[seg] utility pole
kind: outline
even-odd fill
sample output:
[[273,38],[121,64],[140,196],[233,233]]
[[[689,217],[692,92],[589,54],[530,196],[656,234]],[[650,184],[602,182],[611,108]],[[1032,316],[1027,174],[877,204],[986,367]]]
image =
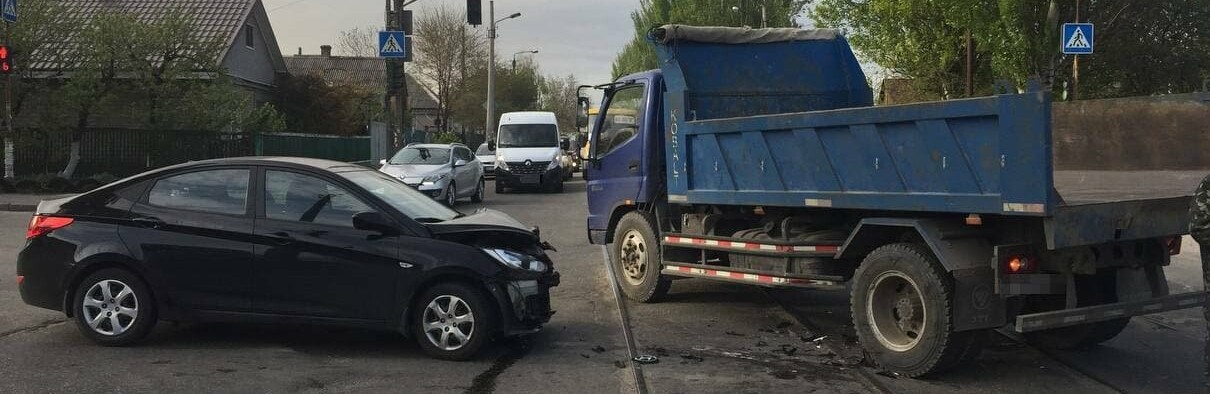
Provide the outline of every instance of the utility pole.
[[[1073,54],[1072,85],[1070,101],[1074,101],[1078,99],[1079,71],[1079,61],[1080,55]],[[1080,0],[1075,0],[1075,23],[1079,23],[1080,19],[1079,15],[1080,9]]]
[[[12,100],[13,80],[11,69],[5,76],[5,134],[4,139],[4,178],[10,179],[15,178],[15,134],[12,111]],[[10,51],[8,55],[11,59],[11,27],[9,22],[3,22],[5,27],[4,30],[4,43],[6,50]]]
[[488,33],[489,45],[488,81],[486,102],[485,137],[496,128],[494,126],[495,108],[494,95],[495,91],[494,87],[496,74],[495,69],[495,48],[494,43],[497,36],[497,24],[502,21],[515,18],[520,17],[521,13],[517,12],[499,20],[494,19],[494,1],[489,1],[489,28]]
[[[407,136],[406,132],[410,131],[410,115],[408,109],[408,87],[406,74],[405,59],[385,59],[388,84],[384,98],[384,118],[389,128],[393,129],[393,122],[398,121],[399,138],[401,143],[407,144],[403,139]],[[402,30],[407,26],[404,8],[416,0],[406,2],[402,0],[385,0],[385,31]],[[398,76],[397,87],[390,83]],[[404,33],[409,36],[413,33],[409,31]],[[398,111],[397,119],[394,110]]]
[[974,59],[973,46],[973,41],[970,29],[967,27],[965,34],[966,58],[965,83],[966,83],[966,97],[973,97],[973,63]]
[[494,95],[495,71],[495,51],[494,44],[496,36],[496,22],[494,16],[494,1],[489,1],[488,35],[489,41],[489,61],[487,66],[488,72],[487,90],[485,108],[486,115],[484,132],[485,138],[495,130],[494,123],[495,110]]

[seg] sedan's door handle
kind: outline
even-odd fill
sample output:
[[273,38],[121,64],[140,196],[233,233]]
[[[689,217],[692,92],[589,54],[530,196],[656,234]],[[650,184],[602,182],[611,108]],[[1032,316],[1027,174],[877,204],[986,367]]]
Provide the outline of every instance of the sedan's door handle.
[[275,243],[282,245],[286,245],[294,242],[294,238],[289,233],[282,231],[277,231],[279,232],[268,233],[264,235]]
[[131,220],[141,226],[149,228],[157,228],[165,224],[162,220],[154,217],[137,217]]

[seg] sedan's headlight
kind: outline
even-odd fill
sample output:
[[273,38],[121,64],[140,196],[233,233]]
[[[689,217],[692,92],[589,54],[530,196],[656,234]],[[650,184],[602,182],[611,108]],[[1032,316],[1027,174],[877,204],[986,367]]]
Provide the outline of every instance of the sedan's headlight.
[[509,170],[509,166],[508,166],[506,161],[505,161],[504,157],[500,156],[498,156],[495,162],[496,169]]
[[449,174],[441,174],[437,175],[433,175],[425,176],[422,180],[422,184],[427,186],[428,185],[432,185],[447,177]]
[[503,264],[514,268],[538,272],[545,272],[547,268],[546,264],[537,258],[532,256],[505,249],[493,248],[482,248],[482,250]]
[[559,167],[561,163],[560,158],[557,156],[551,160],[547,167],[547,170],[553,170]]

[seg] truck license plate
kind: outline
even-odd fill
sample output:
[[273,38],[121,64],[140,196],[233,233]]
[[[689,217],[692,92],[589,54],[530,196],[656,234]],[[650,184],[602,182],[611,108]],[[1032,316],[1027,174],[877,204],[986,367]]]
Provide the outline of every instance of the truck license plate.
[[527,174],[525,175],[520,175],[519,179],[521,183],[529,184],[533,184],[540,183],[540,176],[537,174]]

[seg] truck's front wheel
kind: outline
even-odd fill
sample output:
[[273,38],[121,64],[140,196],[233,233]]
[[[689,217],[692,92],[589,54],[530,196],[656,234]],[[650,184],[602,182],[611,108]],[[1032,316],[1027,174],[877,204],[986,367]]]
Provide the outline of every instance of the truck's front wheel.
[[670,286],[670,280],[661,276],[661,254],[654,227],[646,214],[635,211],[624,215],[617,224],[612,245],[611,262],[616,281],[628,298],[641,303],[657,302],[666,294]]
[[965,359],[973,358],[979,351],[987,334],[986,330],[954,332],[952,322],[952,280],[928,248],[920,244],[900,243],[882,246],[868,255],[855,274],[851,298],[851,312],[857,334],[868,356],[883,368],[911,377],[916,377],[950,368]]

